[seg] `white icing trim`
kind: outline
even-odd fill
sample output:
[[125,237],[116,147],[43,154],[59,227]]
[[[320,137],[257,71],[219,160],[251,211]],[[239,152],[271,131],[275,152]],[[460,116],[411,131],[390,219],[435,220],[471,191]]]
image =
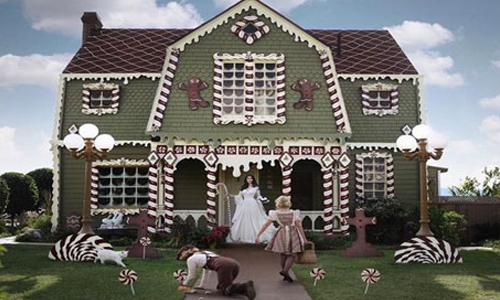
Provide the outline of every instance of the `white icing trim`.
[[346,143],[346,148],[350,150],[359,149],[373,151],[377,150],[384,149],[390,150],[394,152],[399,152],[399,151],[396,144],[394,143]]
[[145,77],[150,79],[154,81],[155,80],[161,78],[161,73],[92,73],[90,74],[62,74],[62,79],[66,81],[79,80],[109,81],[114,80],[123,80],[123,84],[127,85],[129,81],[133,79],[137,79],[141,77]]
[[422,76],[420,75],[409,75],[387,74],[346,74],[340,73],[339,72],[338,77],[345,80],[349,80],[352,82],[359,79],[364,80],[368,80],[372,79],[377,80],[381,80],[388,79],[398,81],[399,85],[400,84],[404,81],[408,80],[413,81],[414,86],[415,85],[419,85]]
[[[363,85],[361,87],[362,109],[364,115],[375,115],[379,116],[390,115],[396,115],[399,110],[399,94],[397,85],[382,83],[383,82],[378,82],[373,84]],[[389,99],[390,101],[390,108],[380,108],[372,107],[370,103],[371,98],[369,94],[371,91],[379,92],[381,91],[390,93]]]
[[200,38],[210,33],[218,27],[235,19],[236,15],[254,8],[259,16],[263,16],[270,19],[277,27],[282,29],[286,33],[294,37],[296,42],[307,42],[308,47],[318,49],[316,50],[328,49],[328,47],[296,25],[291,22],[273,10],[264,5],[259,0],[247,0],[245,1],[241,1],[237,4],[231,7],[208,22],[202,25],[195,30],[179,40],[172,45],[173,48],[177,48],[181,51],[183,51],[186,45],[199,42]]

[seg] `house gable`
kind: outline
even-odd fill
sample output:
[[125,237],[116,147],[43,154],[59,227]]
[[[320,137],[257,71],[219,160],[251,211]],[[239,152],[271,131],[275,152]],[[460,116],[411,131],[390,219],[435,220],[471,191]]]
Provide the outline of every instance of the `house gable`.
[[[188,34],[168,48],[161,82],[147,128],[149,134],[167,138],[180,137],[181,133],[186,139],[197,138],[203,139],[203,133],[214,138],[245,138],[246,134],[258,139],[303,138],[310,138],[322,140],[343,139],[350,135],[350,128],[341,93],[338,88],[337,76],[330,46],[324,44],[299,27],[258,1],[243,1]],[[249,129],[236,123],[214,127],[214,122],[218,125],[218,108],[217,65],[214,71],[214,59],[223,56],[239,58],[243,61],[248,61],[247,57],[261,57],[272,56],[283,57],[284,65],[282,72],[288,77],[277,80],[284,83],[282,91],[283,101],[282,108],[286,107],[276,121],[281,126]],[[178,90],[178,85],[186,82],[195,75],[206,85],[199,95],[205,100],[214,100],[212,109],[199,109],[189,114],[185,104],[177,110],[176,101],[186,102],[184,92]],[[292,84],[304,78],[312,84],[318,84],[322,89],[315,91],[314,111],[306,112],[294,109],[292,105],[301,95],[291,88]],[[256,33],[242,33],[240,29],[247,22],[256,27]],[[277,134],[266,134],[275,131]],[[316,121],[310,122],[313,117]]]

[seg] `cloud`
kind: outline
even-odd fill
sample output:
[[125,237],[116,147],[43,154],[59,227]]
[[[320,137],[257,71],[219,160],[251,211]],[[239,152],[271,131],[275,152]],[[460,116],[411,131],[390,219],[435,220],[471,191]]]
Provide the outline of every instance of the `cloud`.
[[68,63],[73,55],[69,54],[57,54],[46,56],[35,54],[27,56],[19,56],[8,54],[0,57],[0,80],[0,87],[4,87],[9,88],[16,85],[35,85],[44,87],[56,91],[59,80],[59,76],[64,68]]
[[475,143],[471,140],[451,140],[446,148],[446,151],[449,152],[457,154],[471,154],[475,153],[479,150],[478,149]]
[[28,133],[33,140],[31,141],[29,145],[21,145],[18,139],[18,134],[16,128],[4,126],[6,127],[0,127],[0,143],[3,147],[0,147],[0,175],[15,170],[14,172],[27,173],[41,167],[52,167],[52,154],[50,150],[50,134],[40,132]]
[[442,55],[435,48],[454,41],[455,38],[452,32],[439,24],[435,23],[433,24],[414,21],[405,21],[400,25],[383,28],[389,30],[399,44],[405,51],[408,56],[419,72],[424,75],[427,84],[445,87],[454,87],[464,85],[464,80],[463,75],[453,72],[454,61],[451,57]]
[[60,33],[68,36],[81,37],[81,32],[82,24],[80,19],[84,12],[93,11],[98,13],[105,28],[192,28],[200,25],[203,21],[194,5],[181,1],[171,1],[164,5],[158,5],[155,0],[143,0],[139,1],[133,0],[92,0],[80,1],[54,0],[37,1],[23,0],[24,10],[26,16],[32,23],[32,27],[37,30]]
[[482,121],[479,128],[483,132],[487,135],[488,139],[494,143],[499,143],[500,145],[500,116],[497,115],[493,116],[494,115],[484,118]]
[[[308,2],[312,2],[315,0],[289,0],[285,1],[281,0],[263,0],[262,2],[274,9],[284,14],[288,13],[294,9]],[[216,6],[220,8],[225,9],[240,1],[238,0],[213,0]]]
[[500,60],[494,60],[493,62],[492,60],[492,65],[497,68],[500,68]]
[[491,98],[485,98],[480,100],[480,103],[481,107],[485,108],[489,108],[500,111],[500,95],[495,96],[497,97]]

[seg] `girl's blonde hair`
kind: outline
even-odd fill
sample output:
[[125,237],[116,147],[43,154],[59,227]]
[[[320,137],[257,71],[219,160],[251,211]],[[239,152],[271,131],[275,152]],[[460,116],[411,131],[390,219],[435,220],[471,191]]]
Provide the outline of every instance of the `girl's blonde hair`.
[[292,204],[291,201],[291,197],[289,196],[281,195],[275,200],[275,204],[276,208],[290,208]]

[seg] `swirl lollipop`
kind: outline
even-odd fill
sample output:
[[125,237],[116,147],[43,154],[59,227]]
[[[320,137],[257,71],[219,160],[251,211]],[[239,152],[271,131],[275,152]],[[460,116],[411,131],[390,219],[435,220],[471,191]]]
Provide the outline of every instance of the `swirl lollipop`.
[[143,247],[143,259],[145,259],[145,250],[147,246],[151,244],[151,239],[148,237],[141,237],[139,241],[140,243]]
[[182,269],[178,269],[180,270],[176,270],[173,274],[175,280],[181,283],[185,280],[186,276],[188,275],[186,271]]
[[367,293],[369,286],[370,283],[375,283],[379,280],[381,275],[379,271],[375,269],[369,268],[367,269],[366,269],[361,272],[361,276],[362,280],[366,283],[365,294]]
[[130,285],[131,287],[132,294],[135,295],[135,291],[133,285],[133,284],[137,279],[137,273],[134,271],[130,269],[126,269],[122,271],[121,271],[119,275],[119,280],[122,284],[126,285]]
[[314,283],[313,285],[315,286],[318,280],[322,280],[326,275],[326,272],[321,268],[313,268],[310,272],[310,276],[314,279]]

